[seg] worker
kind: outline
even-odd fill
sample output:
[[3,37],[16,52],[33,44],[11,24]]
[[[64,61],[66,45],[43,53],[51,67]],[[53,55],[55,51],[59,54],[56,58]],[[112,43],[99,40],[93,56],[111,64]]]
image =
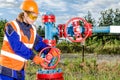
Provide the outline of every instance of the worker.
[[[22,11],[15,20],[11,21],[6,23],[4,31],[5,31],[2,48],[1,47],[0,62],[0,80],[25,80],[25,73],[24,68],[25,70],[26,63],[28,60],[32,60],[35,64],[44,64],[44,60],[46,60],[35,54],[34,55],[33,49],[39,52],[41,50],[44,48],[50,46],[43,42],[42,37],[41,37],[37,34],[35,26],[33,24],[36,20],[38,16],[39,12],[37,3],[33,0],[24,0],[20,7],[22,10]],[[45,50],[44,53],[46,53],[54,50],[50,49],[52,50]],[[54,57],[58,55],[58,53],[54,53],[52,54]]]

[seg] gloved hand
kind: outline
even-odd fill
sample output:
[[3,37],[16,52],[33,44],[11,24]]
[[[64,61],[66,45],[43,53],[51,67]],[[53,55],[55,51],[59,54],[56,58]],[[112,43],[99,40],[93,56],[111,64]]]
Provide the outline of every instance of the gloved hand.
[[[51,62],[45,58],[44,59],[36,55],[33,59],[33,61],[34,63],[42,66],[43,68],[47,68],[48,66],[48,62],[49,63]],[[47,64],[45,64],[46,62]]]
[[48,53],[52,54],[54,58],[55,57],[57,56],[60,55],[60,51],[57,49],[53,48],[52,47]]
[[36,64],[38,64],[38,65],[43,63],[44,61],[44,59],[43,59],[37,55],[33,58],[33,62]]

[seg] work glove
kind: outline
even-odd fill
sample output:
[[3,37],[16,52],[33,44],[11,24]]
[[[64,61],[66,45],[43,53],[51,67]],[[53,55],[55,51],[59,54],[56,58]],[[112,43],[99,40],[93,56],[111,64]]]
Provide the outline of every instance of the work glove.
[[[50,63],[50,61],[45,58],[42,58],[37,55],[33,58],[33,62],[38,65],[44,65],[46,63],[44,62]],[[46,66],[48,65],[44,66],[44,67],[48,67]]]
[[37,55],[33,58],[33,61],[34,63],[39,65],[40,64],[44,63],[44,59],[43,59]]
[[47,53],[52,54],[53,57],[55,57],[59,55],[60,55],[60,51],[57,49],[51,48],[49,52]]

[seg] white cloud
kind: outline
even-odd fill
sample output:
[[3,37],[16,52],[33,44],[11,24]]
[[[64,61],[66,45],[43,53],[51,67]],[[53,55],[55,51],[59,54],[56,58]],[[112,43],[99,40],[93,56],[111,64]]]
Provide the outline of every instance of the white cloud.
[[19,2],[21,1],[18,0],[0,0],[0,4],[1,2],[0,7],[1,8],[9,8],[12,7],[10,8],[18,7],[19,6]]
[[5,0],[3,1],[10,2],[15,2],[17,0]]
[[[67,21],[71,18],[74,17],[78,17],[76,16],[81,17],[86,16],[88,11],[90,11],[91,12],[93,17],[97,19],[99,18],[100,14],[100,12],[106,10],[110,8],[115,9],[120,7],[120,1],[118,0],[88,0],[90,1],[86,0],[80,0],[82,1],[78,0],[36,0],[37,3],[39,7],[41,14],[41,15],[46,13],[48,11],[53,12],[53,15],[54,13],[56,17],[56,21],[59,22],[63,22],[63,23]],[[9,13],[7,14],[11,13],[9,14],[14,14],[16,15],[18,11],[17,12],[17,8],[19,11],[19,7],[22,1],[25,1],[23,0],[0,0],[1,6],[0,4],[0,9],[3,8],[7,8],[7,9],[9,8],[10,9]],[[7,12],[9,11],[6,11],[0,10],[1,11],[5,13],[6,12]],[[41,16],[40,17],[41,19]]]
[[66,11],[67,9],[66,3],[64,1],[58,0],[38,0],[38,5],[40,8],[40,10],[43,9],[54,12],[57,11]]
[[10,13],[13,14],[17,14],[15,10],[11,10]]
[[96,0],[98,1],[94,0],[89,0],[89,2],[82,4],[73,4],[71,8],[75,10],[73,11],[77,11],[78,12],[74,15],[82,16],[80,17],[87,15],[87,12],[89,11],[94,15],[91,15],[95,18],[99,18],[100,16],[100,12],[111,8],[114,9],[119,8],[120,6],[120,1],[118,0]]
[[75,16],[81,17],[86,16],[89,10],[91,12],[93,17],[97,20],[100,16],[100,12],[111,8],[115,9],[113,8],[118,8],[120,7],[120,3],[119,0],[96,0],[98,1],[94,0],[92,0],[86,1],[88,0],[84,1],[86,0],[81,1],[63,0],[40,0],[39,3],[41,6],[42,7],[47,10],[48,9],[51,11],[55,12],[55,13],[57,16],[56,20],[57,19],[62,22],[66,22],[62,20],[66,20],[66,21],[73,17],[77,17]]
[[120,2],[118,4],[120,7]]
[[0,16],[4,15],[2,14],[4,13],[0,13]]

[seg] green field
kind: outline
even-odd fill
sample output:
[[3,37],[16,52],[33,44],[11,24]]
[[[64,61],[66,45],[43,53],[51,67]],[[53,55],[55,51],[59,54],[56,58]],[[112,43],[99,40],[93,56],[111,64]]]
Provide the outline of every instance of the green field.
[[[64,80],[120,80],[120,66],[119,62],[116,62],[113,64],[105,62],[99,63],[101,64],[96,63],[96,59],[93,57],[94,58],[85,59],[85,60],[84,64],[81,60],[81,58],[72,59],[74,60],[70,61],[69,59],[65,59],[63,62],[58,64],[57,68],[61,68],[64,74],[63,77],[64,75]],[[41,67],[40,66],[32,65],[29,64],[27,68],[26,80],[35,80],[36,78],[36,74],[37,70]]]

